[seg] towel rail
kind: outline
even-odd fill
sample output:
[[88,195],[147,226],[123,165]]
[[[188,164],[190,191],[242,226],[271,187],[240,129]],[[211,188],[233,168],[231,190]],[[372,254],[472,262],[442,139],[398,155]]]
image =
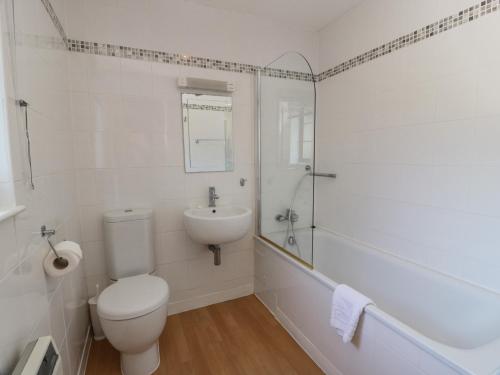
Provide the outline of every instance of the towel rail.
[[313,173],[312,168],[310,165],[306,165],[305,168],[306,171],[310,173],[308,173],[309,176],[318,177],[322,177],[331,178],[335,179],[337,177],[335,173],[326,173],[314,172]]
[[316,173],[310,172],[312,173],[308,174],[314,177],[322,177],[331,178],[335,179],[336,178],[336,174],[332,173]]

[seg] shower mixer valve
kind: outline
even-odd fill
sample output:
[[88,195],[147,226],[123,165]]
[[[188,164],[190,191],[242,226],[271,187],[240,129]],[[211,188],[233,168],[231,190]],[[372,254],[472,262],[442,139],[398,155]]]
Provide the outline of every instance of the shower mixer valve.
[[297,222],[299,220],[299,216],[294,209],[287,209],[284,216],[282,213],[275,216],[275,220],[279,222],[285,222],[289,221],[293,223]]

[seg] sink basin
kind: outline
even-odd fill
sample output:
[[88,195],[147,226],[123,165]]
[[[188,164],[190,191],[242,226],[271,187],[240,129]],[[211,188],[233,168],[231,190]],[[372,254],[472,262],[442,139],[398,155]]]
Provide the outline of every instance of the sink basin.
[[239,240],[245,236],[250,228],[252,210],[247,208],[234,206],[220,207],[196,208],[189,209],[184,212],[184,223],[187,233],[195,242],[206,245],[218,245]]

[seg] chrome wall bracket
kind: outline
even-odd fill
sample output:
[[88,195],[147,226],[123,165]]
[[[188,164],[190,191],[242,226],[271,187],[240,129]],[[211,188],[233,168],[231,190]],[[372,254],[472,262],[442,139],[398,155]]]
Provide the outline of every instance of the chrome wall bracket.
[[44,237],[50,238],[52,236],[56,234],[56,230],[54,229],[48,229],[47,230],[46,225],[42,225],[40,231],[41,236]]
[[48,243],[51,250],[55,255],[56,257],[53,262],[54,267],[58,269],[62,269],[66,268],[69,264],[68,260],[65,258],[60,256],[50,240],[50,237],[56,234],[56,230],[54,229],[47,229],[45,225],[42,225],[40,229],[40,233],[43,238],[46,238]]

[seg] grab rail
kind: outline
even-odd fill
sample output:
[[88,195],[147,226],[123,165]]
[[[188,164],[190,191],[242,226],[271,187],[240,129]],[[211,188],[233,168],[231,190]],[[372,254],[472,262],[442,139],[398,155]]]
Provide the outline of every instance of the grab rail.
[[308,173],[309,176],[318,177],[322,177],[331,178],[335,179],[337,177],[335,173],[326,173],[312,172],[312,168],[310,165],[306,165],[305,168],[306,171],[310,173]]
[[310,172],[312,173],[308,174],[314,177],[319,177],[334,178],[334,179],[336,178],[336,174],[332,173],[316,173]]

